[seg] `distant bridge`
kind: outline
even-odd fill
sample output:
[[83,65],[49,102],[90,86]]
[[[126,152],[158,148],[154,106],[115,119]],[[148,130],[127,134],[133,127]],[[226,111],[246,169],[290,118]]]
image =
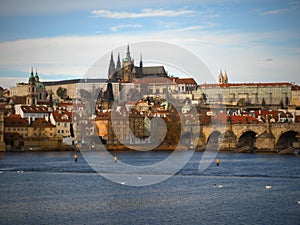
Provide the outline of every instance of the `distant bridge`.
[[215,125],[201,125],[200,130],[200,137],[198,140],[198,146],[205,146],[208,144],[214,144],[218,143],[221,149],[231,149],[242,148],[247,146],[251,149],[271,151],[279,150],[288,148],[292,146],[292,142],[295,141],[296,134],[300,134],[300,123],[267,123],[263,124],[237,124]]

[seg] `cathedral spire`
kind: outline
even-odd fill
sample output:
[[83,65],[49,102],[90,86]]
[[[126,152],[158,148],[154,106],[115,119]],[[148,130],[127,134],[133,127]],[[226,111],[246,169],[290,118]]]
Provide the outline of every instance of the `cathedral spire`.
[[114,74],[115,72],[115,65],[113,57],[113,52],[111,52],[111,57],[109,66],[108,75],[110,76]]
[[118,52],[118,56],[116,68],[117,71],[121,69],[121,63],[120,59],[120,55]]
[[226,70],[225,69],[225,73],[223,79],[223,80],[225,84],[228,84],[228,78]]
[[221,68],[220,70],[220,74],[219,72],[218,80],[219,84],[223,84],[224,83],[224,79]]
[[127,46],[127,50],[126,54],[125,61],[130,62],[131,60],[130,52],[129,47],[129,43]]

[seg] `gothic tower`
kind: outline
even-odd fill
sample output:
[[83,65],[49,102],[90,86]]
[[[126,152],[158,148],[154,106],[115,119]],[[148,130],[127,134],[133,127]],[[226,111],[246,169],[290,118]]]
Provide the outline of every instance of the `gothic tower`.
[[225,73],[223,79],[224,84],[228,84],[228,78],[226,70],[225,69]]
[[118,53],[118,58],[116,67],[116,71],[119,71],[121,68],[120,56]]
[[218,82],[219,84],[223,84],[224,83],[224,79],[221,68],[220,71],[218,78]]
[[134,66],[134,62],[133,59],[131,59],[129,48],[129,45],[127,45],[127,50],[125,59],[123,61],[123,66],[124,70],[123,79],[125,82],[131,82],[133,79],[132,74],[132,70]]
[[113,52],[111,52],[111,57],[109,67],[108,73],[108,77],[111,77],[115,72],[115,65],[113,57]]

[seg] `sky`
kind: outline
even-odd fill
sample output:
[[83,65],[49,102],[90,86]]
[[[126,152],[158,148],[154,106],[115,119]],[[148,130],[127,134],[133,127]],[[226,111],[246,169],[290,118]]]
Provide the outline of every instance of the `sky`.
[[[230,82],[235,83],[262,82],[294,82],[300,85],[300,25],[300,1],[296,0],[187,0],[159,1],[155,0],[147,1],[118,0],[114,1],[98,0],[0,0],[0,86],[7,88],[14,85],[18,82],[27,81],[32,67],[37,70],[42,81],[81,78],[99,59],[105,62],[103,68],[99,68],[98,78],[107,78],[107,74],[110,52],[114,51],[115,61],[118,51],[122,59],[125,55],[126,45],[130,45],[136,64],[140,57],[139,52],[143,54],[143,59],[147,60],[147,49],[143,49],[143,45],[133,45],[142,42],[160,42],[177,46],[188,51],[200,60],[209,70],[216,80],[220,70],[226,71]],[[167,68],[170,75],[187,76],[171,68]],[[198,72],[197,76],[202,76],[201,82],[211,82],[211,79]],[[181,65],[189,59],[177,56],[176,61]],[[166,49],[155,48],[158,53]],[[173,49],[168,49],[171,56]],[[138,46],[142,49],[133,49]]]

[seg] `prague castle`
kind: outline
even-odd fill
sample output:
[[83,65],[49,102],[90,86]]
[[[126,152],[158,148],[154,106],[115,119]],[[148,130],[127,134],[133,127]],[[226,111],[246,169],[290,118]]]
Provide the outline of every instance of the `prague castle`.
[[142,56],[141,54],[139,66],[135,66],[134,64],[134,60],[131,56],[130,54],[129,45],[127,45],[127,50],[125,58],[122,61],[122,67],[121,64],[120,57],[119,53],[116,66],[113,57],[113,53],[111,53],[111,57],[109,65],[108,73],[108,77],[110,81],[128,82],[132,82],[136,80],[137,79],[149,77],[154,76],[167,78],[168,76],[163,66],[158,66],[144,67],[143,65]]

